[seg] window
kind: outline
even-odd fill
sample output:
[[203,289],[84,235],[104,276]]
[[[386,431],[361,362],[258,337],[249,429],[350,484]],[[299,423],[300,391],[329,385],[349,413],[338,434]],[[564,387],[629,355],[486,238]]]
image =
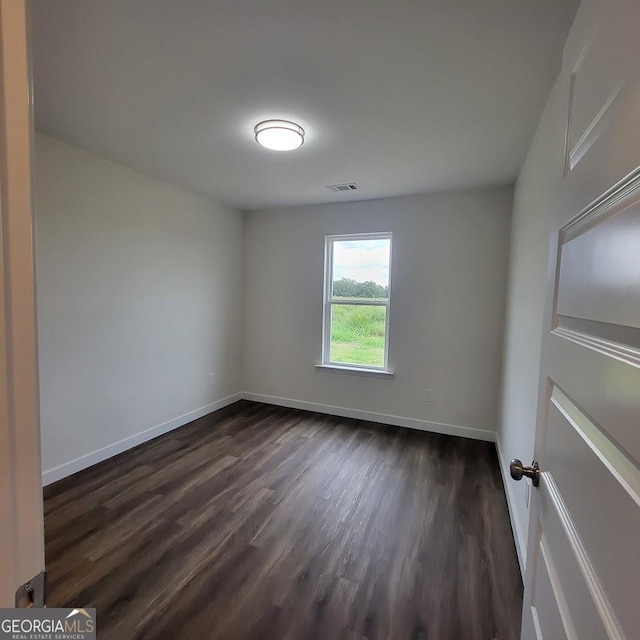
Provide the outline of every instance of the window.
[[389,305],[390,295],[391,233],[326,236],[324,319],[323,348],[323,365],[386,371],[388,367]]

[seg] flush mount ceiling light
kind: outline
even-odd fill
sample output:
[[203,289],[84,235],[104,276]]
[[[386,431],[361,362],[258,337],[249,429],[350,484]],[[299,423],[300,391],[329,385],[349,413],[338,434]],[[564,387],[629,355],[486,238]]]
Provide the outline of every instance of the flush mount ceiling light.
[[305,133],[303,128],[295,123],[283,120],[267,120],[256,125],[254,129],[256,141],[262,146],[271,150],[282,151],[294,150],[303,144]]

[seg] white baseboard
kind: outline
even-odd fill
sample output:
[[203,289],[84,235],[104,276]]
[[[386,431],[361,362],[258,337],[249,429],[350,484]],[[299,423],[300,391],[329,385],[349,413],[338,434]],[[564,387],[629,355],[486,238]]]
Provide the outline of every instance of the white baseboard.
[[246,392],[242,394],[243,399],[269,404],[311,411],[344,417],[357,419],[443,434],[463,437],[492,442],[495,442],[495,433],[487,430],[423,420],[347,408],[310,402]]
[[213,412],[243,399],[280,406],[300,409],[344,417],[364,420],[442,434],[464,437],[491,442],[495,441],[495,433],[487,430],[391,415],[291,399],[246,392],[239,392],[161,424],[153,427],[46,471],[42,475],[42,484],[46,486],[107,459]]
[[506,473],[505,469],[507,469],[508,461],[504,459],[499,438],[496,433],[496,447],[499,461],[499,465],[503,481],[506,496],[512,530],[514,537],[518,560],[522,576],[524,581],[527,550],[524,544],[524,538],[518,516],[513,494],[511,491],[511,484],[513,481]]
[[242,399],[243,393],[236,393],[163,423],[150,428],[66,463],[46,471],[42,475],[43,487],[96,464],[143,443],[177,428]]

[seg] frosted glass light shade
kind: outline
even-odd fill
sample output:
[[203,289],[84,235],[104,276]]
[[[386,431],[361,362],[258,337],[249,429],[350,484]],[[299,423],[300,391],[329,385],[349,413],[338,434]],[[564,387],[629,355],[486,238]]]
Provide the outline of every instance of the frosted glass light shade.
[[256,141],[262,146],[271,150],[282,151],[294,150],[303,144],[305,132],[303,128],[296,124],[288,121],[280,120],[269,120],[258,123],[254,129]]

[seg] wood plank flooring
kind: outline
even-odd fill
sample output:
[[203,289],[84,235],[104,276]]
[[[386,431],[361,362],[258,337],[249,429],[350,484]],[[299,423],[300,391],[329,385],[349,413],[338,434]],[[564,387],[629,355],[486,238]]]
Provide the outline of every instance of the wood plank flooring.
[[519,635],[522,589],[495,450],[492,444],[241,401],[223,413],[213,414],[46,488],[45,493],[46,556],[49,575],[49,606],[96,606],[99,638],[106,640],[177,640],[198,638],[223,640],[515,640]]

